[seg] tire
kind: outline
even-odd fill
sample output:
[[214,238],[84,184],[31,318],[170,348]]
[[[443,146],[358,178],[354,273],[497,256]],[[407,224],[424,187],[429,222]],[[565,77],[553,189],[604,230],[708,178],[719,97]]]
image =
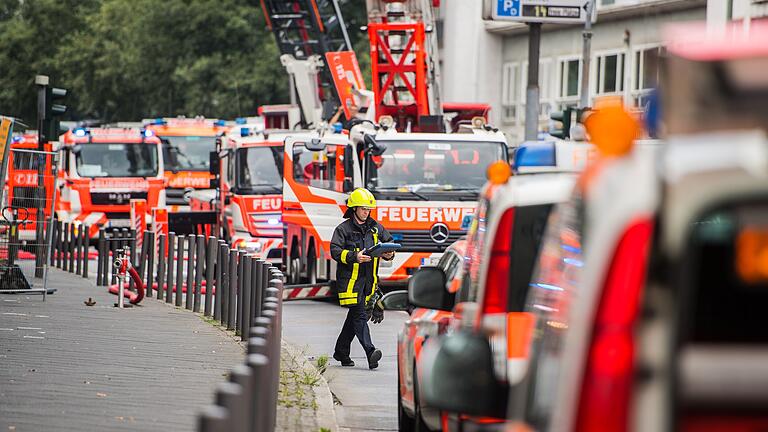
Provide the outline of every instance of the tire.
[[413,377],[414,387],[413,391],[414,395],[414,409],[415,413],[413,427],[413,432],[426,432],[430,431],[429,427],[426,424],[423,419],[421,412],[421,404],[419,394],[418,375],[416,365],[414,362],[413,369]]
[[308,254],[307,263],[307,283],[312,284],[317,284],[317,261],[315,255],[314,248],[312,248]]
[[301,283],[301,277],[300,273],[301,265],[299,257],[294,257],[289,260],[288,264],[289,270],[288,274],[290,278],[291,284],[297,284]]
[[398,359],[398,396],[397,400],[398,404],[398,428],[399,432],[412,432],[415,430],[413,429],[414,423],[413,418],[408,415],[403,408],[400,388],[401,388],[399,361]]

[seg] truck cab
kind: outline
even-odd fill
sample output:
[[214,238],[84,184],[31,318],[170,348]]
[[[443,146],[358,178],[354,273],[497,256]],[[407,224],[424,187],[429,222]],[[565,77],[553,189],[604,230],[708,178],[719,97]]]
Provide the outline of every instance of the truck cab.
[[260,257],[277,263],[281,261],[283,244],[282,207],[284,141],[289,131],[265,131],[262,124],[244,124],[233,127],[222,139],[222,147],[228,156],[222,159],[221,180],[221,218],[224,237],[235,247],[244,249]]
[[226,123],[222,120],[207,119],[202,117],[190,118],[160,118],[143,121],[146,129],[153,132],[162,142],[163,158],[165,162],[165,177],[168,181],[167,194],[167,204],[171,211],[189,210],[190,193],[195,190],[206,189],[210,188],[210,153],[216,149],[216,137],[226,132],[227,128]]
[[115,128],[76,128],[69,131],[60,138],[61,143],[58,180],[59,198],[56,203],[56,215],[60,221],[90,225],[90,238],[97,236],[99,226],[114,227],[128,227],[130,223],[130,199],[145,199],[149,209],[165,205],[165,183],[161,140],[148,130]]
[[330,281],[335,277],[335,265],[329,253],[331,236],[336,226],[342,222],[348,194],[357,187],[367,187],[377,199],[378,207],[372,215],[392,233],[394,241],[403,245],[392,262],[382,263],[378,273],[381,285],[404,285],[414,270],[424,264],[436,264],[448,246],[466,233],[477,204],[478,195],[484,183],[487,165],[497,161],[508,161],[507,143],[502,133],[486,128],[465,128],[465,133],[402,133],[389,126],[379,125],[375,130],[365,123],[354,127],[349,133],[310,134],[300,137],[289,137],[285,143],[284,215],[287,270],[292,283]]

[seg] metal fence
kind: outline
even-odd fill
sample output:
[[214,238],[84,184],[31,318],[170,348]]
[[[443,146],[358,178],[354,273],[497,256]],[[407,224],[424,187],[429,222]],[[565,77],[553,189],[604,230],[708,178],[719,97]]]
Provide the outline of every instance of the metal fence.
[[9,166],[13,166],[12,177],[9,181],[10,188],[4,196],[0,218],[0,293],[43,293],[43,299],[48,291],[47,286],[48,258],[51,244],[53,224],[51,223],[57,192],[55,185],[56,175],[56,153],[26,149],[10,149],[10,157]]

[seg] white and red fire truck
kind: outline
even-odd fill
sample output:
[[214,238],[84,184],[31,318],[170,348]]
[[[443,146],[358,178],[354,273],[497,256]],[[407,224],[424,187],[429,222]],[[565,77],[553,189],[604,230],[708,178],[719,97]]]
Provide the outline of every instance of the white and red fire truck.
[[189,210],[189,200],[191,191],[210,188],[211,175],[209,165],[209,156],[216,146],[216,138],[227,130],[226,122],[222,120],[207,119],[202,117],[190,118],[161,118],[144,121],[145,127],[163,141],[163,159],[165,163],[165,177],[168,181],[167,194],[169,211]]
[[493,162],[507,159],[507,143],[502,133],[482,127],[463,127],[463,133],[399,133],[393,127],[364,131],[365,124],[352,129],[351,138],[345,134],[290,136],[285,143],[285,150],[283,223],[285,227],[285,262],[291,283],[315,283],[321,281],[332,281],[335,276],[335,262],[331,259],[329,251],[333,230],[342,220],[348,194],[356,187],[367,187],[376,197],[378,206],[373,215],[392,233],[394,240],[403,246],[392,262],[382,263],[379,273],[382,285],[404,283],[413,271],[423,264],[434,264],[450,244],[465,234],[477,204],[478,194],[486,179],[486,168]]
[[130,199],[145,199],[149,209],[165,205],[165,184],[163,158],[160,139],[150,130],[113,128],[76,128],[62,135],[59,163],[58,186],[60,190],[56,205],[56,216],[60,221],[89,224],[91,238],[97,236],[99,226],[126,227],[130,226]]

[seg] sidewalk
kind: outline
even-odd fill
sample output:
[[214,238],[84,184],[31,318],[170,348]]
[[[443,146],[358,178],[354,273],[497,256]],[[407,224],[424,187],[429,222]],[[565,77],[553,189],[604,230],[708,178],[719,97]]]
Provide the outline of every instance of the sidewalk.
[[[226,375],[233,366],[243,362],[243,347],[222,330],[207,323],[196,314],[147,298],[140,306],[122,310],[112,307],[117,298],[79,276],[51,269],[48,286],[59,289],[44,302],[39,295],[0,295],[0,406],[0,430],[31,431],[194,430],[199,410],[212,401],[216,384],[226,381]],[[97,302],[92,307],[83,304],[89,297]]]

